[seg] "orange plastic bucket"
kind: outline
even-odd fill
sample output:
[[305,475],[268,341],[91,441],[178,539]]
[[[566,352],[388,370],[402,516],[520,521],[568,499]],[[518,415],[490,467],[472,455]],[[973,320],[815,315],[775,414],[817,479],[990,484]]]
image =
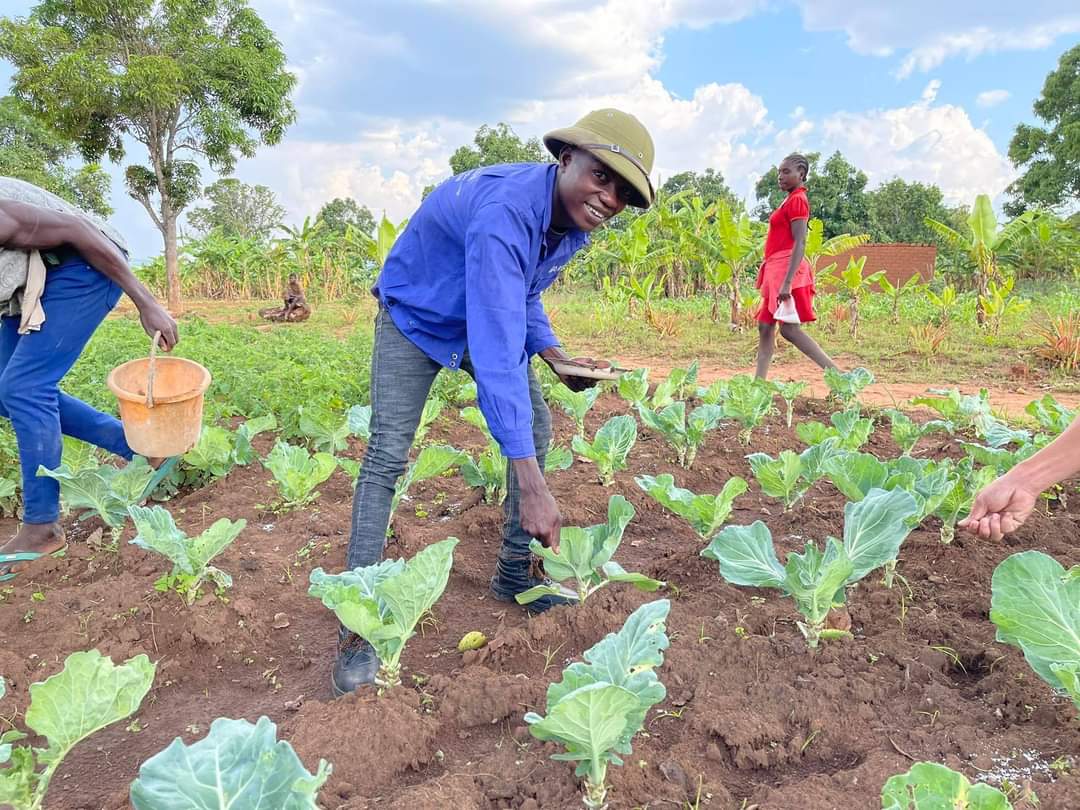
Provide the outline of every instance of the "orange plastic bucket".
[[202,365],[184,358],[156,356],[157,341],[161,334],[156,334],[151,344],[150,356],[127,362],[110,371],[106,383],[118,400],[120,416],[128,445],[135,453],[148,457],[168,457],[181,454],[191,449],[197,442],[201,433],[204,395],[211,382],[211,375]]

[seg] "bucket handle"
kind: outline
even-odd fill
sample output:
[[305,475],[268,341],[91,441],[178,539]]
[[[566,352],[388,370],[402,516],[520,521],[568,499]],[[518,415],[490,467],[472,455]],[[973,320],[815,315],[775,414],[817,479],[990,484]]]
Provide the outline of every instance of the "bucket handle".
[[146,398],[145,400],[147,409],[154,408],[153,390],[156,371],[156,353],[159,341],[161,337],[161,330],[154,332],[151,342],[149,357]]

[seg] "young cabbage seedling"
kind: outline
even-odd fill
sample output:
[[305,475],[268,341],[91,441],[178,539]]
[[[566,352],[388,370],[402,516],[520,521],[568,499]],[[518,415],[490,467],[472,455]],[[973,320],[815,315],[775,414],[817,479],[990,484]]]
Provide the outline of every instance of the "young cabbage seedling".
[[903,412],[895,409],[889,409],[884,412],[890,417],[892,437],[904,455],[911,455],[916,443],[925,436],[933,432],[945,432],[951,435],[954,431],[954,426],[949,420],[929,420],[923,423],[916,422]]
[[97,731],[134,713],[151,687],[155,673],[155,666],[144,653],[134,657],[118,667],[96,650],[72,653],[65,661],[63,669],[43,682],[31,684],[29,691],[31,700],[25,714],[25,726],[48,743],[40,747],[12,744],[28,736],[14,728],[0,735],[0,804],[20,810],[42,810],[52,777],[74,746]]
[[232,586],[232,576],[210,565],[211,561],[231,544],[247,525],[244,518],[234,522],[224,518],[217,521],[196,537],[189,537],[178,529],[169,511],[160,506],[147,507],[132,506],[129,510],[138,533],[130,543],[165,556],[173,565],[172,570],[154,584],[158,591],[175,590],[190,606],[199,597],[200,587],[209,578],[218,589],[224,590]]
[[551,397],[574,421],[576,428],[576,434],[579,438],[584,436],[584,424],[587,413],[594,405],[600,394],[600,386],[595,386],[576,393],[561,383],[558,383],[551,388],[549,393]]
[[727,394],[722,407],[722,417],[736,420],[743,429],[740,433],[740,439],[745,447],[750,444],[752,430],[759,425],[773,408],[774,390],[772,384],[752,378],[746,375],[738,375],[729,381]]
[[831,457],[839,452],[837,439],[830,438],[797,454],[793,451],[783,450],[776,459],[764,453],[754,453],[747,456],[752,471],[762,490],[766,495],[783,500],[787,512],[825,472],[825,464]]
[[868,417],[861,417],[858,409],[843,410],[830,415],[831,427],[815,421],[801,423],[795,427],[797,437],[808,445],[819,444],[829,438],[837,438],[840,450],[857,450],[868,440],[874,429],[873,420]]
[[332,453],[343,451],[347,448],[347,438],[350,432],[347,418],[337,413],[333,413],[326,409],[299,406],[299,431],[309,442],[314,451]]
[[995,419],[992,414],[987,389],[981,389],[978,395],[963,395],[956,389],[930,389],[932,395],[913,398],[911,401],[914,406],[925,406],[933,409],[942,417],[955,425],[961,425],[971,427],[981,434]]
[[110,528],[114,543],[118,540],[128,516],[128,508],[140,501],[154,471],[144,457],[136,456],[122,468],[105,465],[85,468],[75,472],[62,463],[55,471],[39,466],[37,474],[55,479],[59,482],[61,497],[67,509],[86,509],[79,517],[80,521],[96,515]]
[[[534,539],[530,543],[530,550],[542,559],[545,573],[555,582],[536,586],[516,595],[518,604],[527,604],[541,597],[550,595],[561,596],[583,602],[590,595],[613,582],[627,582],[641,590],[651,592],[666,584],[637,573],[627,572],[612,559],[620,544],[625,528],[635,514],[634,508],[621,494],[609,498],[608,523],[587,527],[562,527],[560,535],[560,552],[556,554]],[[574,581],[574,589],[557,583]]]
[[460,414],[465,421],[482,431],[487,441],[487,448],[476,460],[464,452],[461,473],[468,486],[483,488],[485,503],[502,504],[506,495],[505,485],[507,470],[507,461],[490,432],[485,418],[478,408],[471,406],[462,410]]
[[449,578],[456,539],[452,537],[425,547],[410,560],[388,560],[336,574],[326,574],[320,567],[311,572],[309,594],[321,600],[326,607],[333,610],[343,625],[372,644],[381,664],[376,683],[381,691],[401,684],[400,657],[406,643],[415,633],[415,626],[442,594]]
[[827,368],[824,373],[824,380],[830,391],[830,396],[839,401],[845,409],[853,407],[857,410],[859,405],[858,396],[867,386],[874,382],[874,375],[864,367],[858,367],[848,372],[841,372],[834,368]]
[[662,474],[656,477],[645,475],[636,477],[635,481],[640,488],[667,509],[686,519],[701,538],[708,540],[721,528],[730,515],[734,499],[747,491],[748,487],[746,480],[736,476],[729,478],[718,495],[697,495],[689,490],[676,487],[673,475]]
[[327,480],[337,467],[337,461],[333,455],[323,452],[318,452],[312,455],[303,447],[292,445],[279,440],[263,462],[263,466],[273,475],[281,500],[280,509],[288,510],[309,504],[319,497],[316,487]]
[[970,783],[964,775],[954,771],[943,765],[930,762],[917,762],[907,772],[889,777],[882,789],[881,796],[882,810],[919,810],[935,808],[955,808],[965,810],[1012,810],[1012,806],[1005,794],[996,788],[984,783]]
[[583,654],[584,662],[575,662],[565,669],[561,680],[550,685],[547,690],[545,716],[530,712],[523,716],[531,734],[539,740],[558,742],[566,748],[566,753],[554,755],[553,759],[577,762],[576,775],[583,778],[583,805],[591,810],[603,808],[606,802],[606,772],[608,764],[623,765],[622,757],[632,753],[632,738],[643,726],[648,710],[665,698],[667,692],[654,671],[663,664],[663,652],[669,645],[665,624],[670,608],[669,600],[657,600],[643,605],[632,613],[618,632],[609,634]]
[[406,497],[411,484],[433,478],[464,462],[467,457],[465,453],[447,445],[431,445],[421,450],[416,459],[398,480],[391,504],[391,520],[401,500]]
[[1044,681],[1071,698],[1076,709],[1080,711],[1080,564],[1066,570],[1056,559],[1038,551],[1026,551],[1012,555],[998,565],[993,574],[990,618],[997,628],[997,640],[1019,648],[1030,666]]
[[1052,436],[1056,436],[1065,430],[1076,416],[1077,411],[1061,405],[1051,394],[1047,394],[1040,400],[1035,400],[1029,403],[1025,409],[1026,413],[1034,418],[1045,432]]
[[[188,746],[180,737],[140,766],[138,778],[131,784],[130,797],[134,810],[174,810],[178,808],[235,808],[239,810],[257,810],[275,808],[283,810],[318,810],[318,792],[331,773],[331,766],[322,758],[314,775],[307,770],[288,741],[277,739],[277,727],[267,716],[261,716],[255,725],[244,719],[217,718],[211,723],[209,734]],[[227,804],[216,796],[228,797]]]
[[664,436],[676,451],[678,463],[688,470],[692,465],[698,450],[704,441],[706,432],[718,428],[723,415],[723,409],[717,405],[702,405],[696,408],[687,416],[685,402],[680,401],[671,404],[657,412],[640,405],[638,411],[643,423],[648,427]]
[[911,495],[902,491],[873,490],[860,503],[848,503],[845,508],[844,540],[828,537],[823,553],[813,541],[808,541],[803,554],[789,553],[786,566],[779,564],[768,527],[759,520],[750,526],[728,526],[719,533],[700,555],[718,561],[722,578],[735,585],[775,588],[792,597],[805,620],[797,624],[812,649],[820,640],[849,635],[844,631],[826,630],[825,621],[830,608],[845,603],[844,587],[861,579],[871,571],[896,558],[900,545],[911,530],[907,520],[919,510]]
[[560,446],[553,446],[547,452],[544,459],[544,472],[548,473],[566,470],[572,466],[573,460],[573,452],[568,448]]
[[694,360],[687,368],[673,368],[666,379],[659,384],[654,391],[651,404],[653,410],[658,410],[666,407],[676,401],[685,399],[696,392],[696,385],[699,368],[698,360]]
[[626,469],[628,454],[636,442],[637,434],[637,423],[632,415],[624,414],[610,418],[597,432],[592,442],[588,443],[581,436],[574,436],[571,445],[574,453],[590,460],[595,464],[601,482],[605,487],[614,484],[614,472]]
[[251,443],[252,439],[259,434],[276,428],[276,420],[272,414],[261,417],[247,420],[234,431],[215,426],[205,426],[196,445],[182,456],[181,473],[175,481],[176,486],[186,485],[200,487],[226,475],[236,466],[250,464],[256,456]]
[[785,402],[786,406],[786,426],[790,428],[792,426],[794,405],[797,398],[807,389],[808,385],[806,382],[789,381],[784,383],[775,383],[776,390]]
[[444,400],[436,396],[429,396],[425,402],[414,438],[413,446],[418,446],[423,443],[431,426],[439,416],[446,404]]
[[349,408],[346,414],[346,425],[349,433],[366,442],[370,439],[371,431],[371,424],[372,409],[370,405],[362,405],[358,404]]
[[966,458],[953,465],[953,486],[929,513],[939,518],[942,523],[940,534],[942,543],[950,544],[955,536],[955,526],[957,522],[968,515],[975,497],[978,492],[995,478],[995,470],[991,467],[974,468],[971,458]]
[[625,373],[620,376],[617,385],[617,389],[620,396],[632,405],[637,405],[644,402],[648,395],[648,375],[649,369],[642,367],[630,372]]

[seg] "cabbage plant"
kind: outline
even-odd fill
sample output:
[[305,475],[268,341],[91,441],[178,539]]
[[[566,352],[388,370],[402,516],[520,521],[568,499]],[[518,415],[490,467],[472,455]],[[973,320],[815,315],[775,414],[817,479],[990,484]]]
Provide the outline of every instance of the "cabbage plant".
[[257,435],[276,428],[276,420],[272,414],[244,421],[234,432],[218,426],[205,426],[196,445],[182,456],[181,474],[174,484],[200,487],[226,475],[237,465],[246,465],[252,462],[256,456],[251,442]]
[[750,445],[752,430],[759,425],[773,408],[774,389],[772,384],[743,375],[737,375],[729,380],[727,391],[722,408],[722,418],[732,419],[738,422],[742,428],[739,435],[743,445]]
[[371,423],[372,409],[370,405],[362,405],[358,404],[350,407],[346,413],[346,426],[349,433],[366,442],[370,439],[371,433]]
[[318,810],[317,793],[331,773],[331,767],[321,758],[315,775],[308,772],[288,741],[277,741],[277,727],[267,716],[261,716],[255,725],[244,719],[215,718],[206,737],[187,746],[179,736],[166,748],[142,764],[130,790],[131,803],[135,810],[276,810]]
[[407,498],[407,493],[412,484],[439,476],[456,466],[463,463],[468,455],[448,445],[431,445],[421,450],[414,461],[397,481],[391,503],[391,520],[401,500]]
[[1043,431],[1052,436],[1058,435],[1065,430],[1076,416],[1077,411],[1063,406],[1051,394],[1047,394],[1041,399],[1030,402],[1025,409],[1026,413],[1035,419]]
[[435,396],[429,396],[425,402],[413,441],[414,446],[419,445],[424,441],[431,426],[440,415],[446,403],[442,398]]
[[717,428],[723,416],[723,409],[717,405],[700,405],[687,415],[685,402],[680,401],[672,403],[658,412],[641,405],[638,410],[644,425],[664,436],[676,451],[678,464],[688,469],[693,465],[699,447],[703,444],[706,432]]
[[605,487],[614,484],[614,472],[626,469],[628,456],[637,439],[637,423],[632,415],[624,414],[610,418],[596,433],[591,443],[587,442],[580,436],[574,436],[571,445],[574,453],[590,460],[595,464],[601,482]]
[[728,526],[716,535],[701,555],[719,562],[721,576],[733,585],[775,588],[792,597],[804,620],[797,624],[811,647],[817,647],[819,640],[845,636],[845,632],[824,629],[829,609],[846,601],[845,586],[860,580],[873,570],[895,559],[902,543],[911,530],[908,520],[919,510],[914,498],[905,491],[872,490],[861,502],[846,504],[843,540],[828,537],[823,551],[812,541],[808,541],[802,554],[790,552],[785,566],[778,561],[769,528],[759,520],[750,526]]
[[701,538],[708,540],[720,529],[730,516],[735,498],[748,490],[747,482],[740,477],[734,476],[728,479],[720,493],[699,495],[675,485],[674,477],[668,473],[654,477],[646,475],[636,477],[635,481],[639,487],[664,507],[687,520]]
[[907,772],[890,777],[883,786],[881,794],[882,810],[972,810],[1012,810],[1012,806],[1003,792],[985,783],[970,783],[964,775],[940,764],[929,762],[917,762]]
[[828,459],[839,452],[836,438],[830,438],[805,450],[798,454],[790,450],[784,450],[775,458],[763,453],[754,453],[747,456],[752,472],[764,494],[783,500],[786,512],[806,493],[811,486],[825,474],[825,465]]
[[997,628],[997,640],[1019,648],[1033,670],[1056,690],[1068,695],[1080,711],[1080,564],[1066,569],[1051,556],[1032,550],[1013,554],[998,565],[993,574],[990,618]]
[[[520,604],[528,604],[544,596],[559,596],[583,602],[590,595],[612,583],[628,583],[644,591],[654,591],[666,584],[637,573],[628,572],[612,559],[621,542],[625,528],[635,515],[634,507],[622,495],[614,495],[609,500],[607,523],[584,528],[576,527],[563,527],[560,532],[559,553],[555,553],[533,538],[529,549],[541,559],[546,574],[553,582],[536,586],[516,595],[515,599]],[[558,584],[573,581],[574,587]]]
[[991,482],[997,476],[993,467],[982,467],[976,468],[970,458],[966,458],[952,466],[951,487],[931,511],[926,513],[938,517],[942,524],[940,532],[941,543],[950,544],[955,537],[955,524],[969,514],[975,497],[979,491]]
[[119,666],[96,650],[72,653],[65,661],[61,671],[42,682],[31,684],[29,691],[31,701],[24,718],[25,726],[45,742],[42,746],[13,745],[28,736],[13,728],[0,735],[0,805],[18,810],[42,810],[52,777],[74,746],[97,731],[134,713],[151,687],[156,667],[145,654],[135,656]]
[[648,368],[643,367],[623,374],[619,377],[617,384],[617,390],[620,396],[632,405],[636,405],[645,402],[648,396]]
[[307,440],[313,450],[330,453],[340,452],[348,448],[347,439],[350,433],[349,424],[347,417],[324,408],[299,406],[298,410],[299,414],[299,433]]
[[699,368],[698,360],[694,360],[687,368],[673,368],[669,373],[666,379],[659,383],[653,393],[651,404],[652,409],[657,410],[664,408],[678,400],[683,400],[697,391],[696,385]]
[[544,472],[547,473],[566,470],[572,466],[573,460],[573,453],[569,448],[558,446],[552,446],[545,455]]
[[599,386],[594,386],[575,393],[561,382],[550,388],[549,395],[562,409],[568,415],[574,420],[577,436],[584,437],[584,425],[586,414],[594,405],[599,396],[601,390]]
[[954,426],[951,421],[935,419],[920,423],[916,422],[906,414],[896,409],[889,409],[883,412],[888,415],[890,419],[892,437],[904,455],[911,455],[916,443],[931,432],[944,432],[950,434],[954,433]]
[[309,504],[319,497],[316,487],[327,480],[337,467],[337,461],[333,455],[323,452],[309,454],[306,448],[279,440],[268,455],[262,462],[264,467],[272,473],[280,498],[280,508],[286,510],[292,509]]
[[342,624],[372,645],[380,661],[376,684],[381,691],[401,684],[400,657],[406,643],[415,633],[416,625],[442,594],[447,584],[458,539],[451,537],[426,547],[409,560],[387,560],[335,574],[328,574],[318,567],[310,573],[309,595],[321,600],[326,607],[333,610]]
[[913,405],[927,407],[936,411],[940,416],[956,425],[971,427],[980,433],[995,420],[992,414],[987,390],[982,388],[977,395],[964,395],[955,389],[930,389],[930,395],[916,397],[911,400]]
[[487,448],[475,459],[466,453],[462,453],[461,474],[470,487],[482,488],[484,492],[484,499],[486,503],[501,504],[505,500],[506,492],[507,459],[503,455],[499,446],[491,434],[484,416],[477,407],[471,406],[461,410],[460,415],[467,422],[483,432],[487,441]]
[[795,431],[800,440],[809,445],[819,444],[830,438],[837,438],[840,449],[849,450],[857,450],[867,442],[874,429],[873,420],[868,417],[861,417],[859,409],[855,408],[832,413],[830,417],[831,427],[815,421],[801,423],[795,427]]
[[858,367],[847,372],[842,372],[834,368],[826,368],[824,374],[824,380],[830,391],[830,396],[839,401],[845,409],[859,406],[858,396],[866,387],[874,382],[874,375],[864,367]]
[[190,606],[199,596],[201,585],[209,578],[219,590],[232,586],[232,576],[210,565],[211,561],[231,544],[247,525],[245,519],[234,521],[221,518],[196,537],[189,537],[177,527],[170,512],[161,506],[146,507],[132,506],[129,510],[137,531],[136,537],[130,542],[135,546],[161,554],[172,563],[171,571],[156,582],[155,587],[158,591],[175,590]]
[[618,632],[609,634],[583,654],[584,662],[575,662],[564,670],[562,679],[547,688],[545,716],[530,711],[524,717],[531,734],[539,740],[559,743],[567,750],[551,758],[577,763],[575,774],[583,779],[583,805],[591,810],[606,807],[606,773],[608,764],[623,765],[622,757],[631,754],[633,737],[643,727],[648,710],[666,697],[666,690],[654,671],[663,664],[663,652],[669,645],[665,623],[670,607],[670,601],[662,599],[644,604],[632,613]]
[[140,502],[154,472],[145,458],[136,455],[129,463],[119,468],[109,465],[86,467],[75,471],[63,463],[53,471],[39,465],[37,475],[50,477],[59,482],[61,497],[67,509],[84,509],[79,521],[97,515],[110,528],[114,540],[118,539],[128,516],[128,508]]
[[776,391],[786,403],[786,426],[790,428],[792,426],[794,405],[796,400],[808,388],[808,383],[797,381],[791,381],[787,382],[774,384]]

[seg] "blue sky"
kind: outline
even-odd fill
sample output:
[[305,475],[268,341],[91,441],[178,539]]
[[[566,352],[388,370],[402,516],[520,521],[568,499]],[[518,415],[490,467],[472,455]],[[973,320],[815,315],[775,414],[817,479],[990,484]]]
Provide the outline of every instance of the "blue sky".
[[[1005,152],[1017,122],[1031,119],[1031,105],[1062,52],[1080,42],[1080,6],[1073,0],[1030,0],[1022,5],[1000,0],[906,0],[812,0],[601,0],[588,6],[567,0],[253,0],[252,4],[278,36],[300,83],[294,99],[301,117],[282,143],[238,164],[236,177],[273,188],[295,222],[312,213],[329,198],[348,195],[396,219],[411,214],[424,186],[448,175],[447,157],[482,124],[508,121],[523,136],[539,135],[599,106],[618,106],[637,114],[653,132],[657,147],[657,180],[684,169],[718,168],[740,195],[750,196],[757,177],[790,150],[842,152],[877,184],[896,176],[940,184],[950,202],[970,201],[978,192],[999,196],[1014,174]],[[140,207],[124,195],[118,167],[113,167],[115,222],[128,234],[140,258],[160,251],[159,236]],[[0,0],[0,15],[23,16],[31,5]],[[0,81],[10,77],[10,68],[0,63]]]

